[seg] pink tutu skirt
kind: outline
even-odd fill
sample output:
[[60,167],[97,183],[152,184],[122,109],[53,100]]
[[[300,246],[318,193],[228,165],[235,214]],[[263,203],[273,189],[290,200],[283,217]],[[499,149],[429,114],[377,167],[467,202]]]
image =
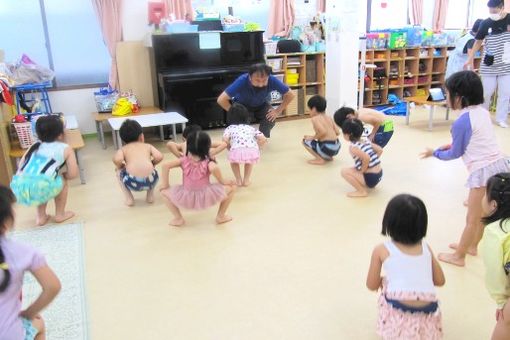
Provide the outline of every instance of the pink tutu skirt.
[[219,203],[226,197],[224,186],[218,183],[210,184],[200,189],[188,189],[181,185],[173,186],[168,189],[162,191],[162,194],[178,207],[193,210],[203,210]]
[[436,311],[432,313],[416,312],[414,313],[403,311],[392,306],[385,298],[397,300],[419,300],[424,301],[437,302],[435,294],[411,293],[400,293],[396,294],[386,293],[384,288],[379,297],[379,314],[377,328],[377,332],[383,339],[392,340],[437,340],[442,339],[442,319],[439,307]]
[[260,152],[258,148],[238,148],[229,150],[228,158],[231,163],[252,164],[257,163],[260,157]]

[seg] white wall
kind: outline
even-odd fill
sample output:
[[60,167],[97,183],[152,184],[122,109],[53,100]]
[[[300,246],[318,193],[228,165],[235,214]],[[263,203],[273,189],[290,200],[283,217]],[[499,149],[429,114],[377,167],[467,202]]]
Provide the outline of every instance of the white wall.
[[93,93],[99,89],[95,88],[87,88],[89,89],[84,89],[60,91],[50,91],[49,96],[53,112],[62,112],[68,115],[75,115],[78,121],[79,127],[82,134],[96,133],[95,123],[92,117],[91,113],[97,111],[96,108]]

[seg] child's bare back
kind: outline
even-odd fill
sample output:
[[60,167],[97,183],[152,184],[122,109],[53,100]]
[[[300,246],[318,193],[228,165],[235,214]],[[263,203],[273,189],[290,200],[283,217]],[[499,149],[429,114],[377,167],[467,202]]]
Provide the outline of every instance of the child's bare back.
[[138,177],[147,177],[153,172],[154,168],[154,164],[153,160],[160,157],[153,157],[160,152],[156,150],[152,145],[140,142],[134,142],[126,145],[122,147],[120,151],[123,155],[126,170],[130,175]]
[[339,133],[340,133],[338,128],[331,117],[325,114],[317,114],[311,118],[312,120],[313,127],[318,137],[318,141],[322,142],[323,141],[333,141],[337,140]]

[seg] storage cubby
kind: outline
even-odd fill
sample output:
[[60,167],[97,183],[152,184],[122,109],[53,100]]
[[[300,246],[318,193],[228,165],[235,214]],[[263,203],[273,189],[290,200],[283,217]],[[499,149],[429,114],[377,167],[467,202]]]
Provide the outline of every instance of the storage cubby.
[[[295,53],[266,55],[266,60],[267,64],[273,67],[273,73],[289,86],[295,95],[295,99],[287,108],[279,118],[292,117],[308,114],[307,102],[310,97],[316,94],[325,96],[325,55],[322,51],[318,53]],[[298,75],[296,84],[290,78],[294,74]],[[272,104],[278,105],[281,101],[273,101]],[[279,66],[281,62],[281,69],[275,66]]]
[[[443,87],[444,85],[447,60],[447,47],[418,47],[414,48],[393,49],[377,50],[366,50],[366,63],[375,65],[380,70],[384,68],[387,76],[383,79],[379,79],[375,78],[374,73],[382,73],[369,68],[366,73],[371,79],[365,91],[364,98],[364,106],[370,106],[387,104],[387,100],[388,94],[396,94],[400,99],[410,96],[415,96],[420,94],[419,90],[428,91],[431,86],[436,87]],[[479,65],[479,60],[475,60],[475,65]]]

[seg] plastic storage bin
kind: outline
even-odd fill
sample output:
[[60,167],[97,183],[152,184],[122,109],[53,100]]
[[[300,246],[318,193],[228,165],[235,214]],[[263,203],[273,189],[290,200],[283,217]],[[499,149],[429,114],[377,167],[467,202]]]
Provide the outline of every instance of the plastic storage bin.
[[423,29],[420,27],[408,27],[407,29],[406,27],[407,39],[407,46],[412,47],[413,47],[421,46],[422,41]]
[[275,58],[273,59],[268,59],[267,61],[267,65],[273,68],[271,69],[275,72],[281,71],[283,67],[283,58]]
[[277,42],[268,42],[266,43],[265,44],[265,54],[268,55],[272,55],[277,54]]
[[244,22],[239,24],[223,24],[223,28],[224,32],[244,32],[245,28]]
[[395,30],[390,33],[389,48],[393,49],[398,48],[402,48],[406,47],[407,41],[407,31]]
[[20,147],[23,149],[26,149],[30,147],[36,140],[34,135],[33,135],[31,122],[25,122],[21,123],[12,123],[15,129],[20,143]]

